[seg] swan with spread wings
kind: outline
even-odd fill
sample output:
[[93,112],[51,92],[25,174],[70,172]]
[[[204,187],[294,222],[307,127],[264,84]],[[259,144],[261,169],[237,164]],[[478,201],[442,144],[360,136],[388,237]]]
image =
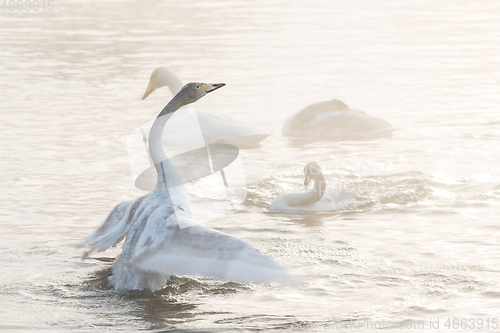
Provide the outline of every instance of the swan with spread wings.
[[85,239],[81,245],[89,247],[84,257],[95,251],[104,251],[124,240],[122,251],[113,264],[113,274],[109,279],[115,290],[148,289],[154,291],[162,289],[170,275],[191,275],[243,282],[265,282],[289,280],[290,276],[287,272],[272,260],[242,240],[197,224],[191,216],[188,196],[184,187],[182,177],[163,151],[162,142],[162,133],[166,123],[175,111],[183,106],[194,102],[209,93],[225,85],[223,84],[188,83],[177,93],[156,118],[149,133],[149,152],[157,172],[156,188],[152,192],[134,200],[122,202],[115,207],[101,227]]

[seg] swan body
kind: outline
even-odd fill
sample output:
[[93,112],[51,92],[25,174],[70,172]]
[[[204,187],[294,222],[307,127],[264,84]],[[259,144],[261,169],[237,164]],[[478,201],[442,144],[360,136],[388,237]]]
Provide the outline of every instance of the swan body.
[[[273,133],[254,126],[246,124],[228,117],[219,114],[196,111],[193,106],[189,106],[184,113],[196,114],[204,139],[207,144],[231,144],[236,146],[241,149],[259,148],[262,141]],[[181,80],[171,71],[163,67],[159,67],[152,72],[147,89],[142,98],[143,100],[149,96],[153,91],[164,86],[168,86],[174,96],[179,91],[182,86]],[[192,135],[183,127],[179,127],[179,133],[174,137],[179,138]],[[167,144],[172,144],[171,136],[164,136],[163,140]],[[178,117],[178,121],[182,122],[186,122],[189,120],[183,120],[182,117]]]
[[362,111],[351,109],[344,103],[340,100],[334,99],[334,100],[316,103],[308,106],[286,120],[283,127],[283,135],[292,137],[315,138],[325,140],[365,140],[387,136],[397,129],[387,122],[369,115]]
[[[196,111],[193,106],[186,106],[181,109],[171,123],[167,124],[168,130],[164,131],[162,140],[167,148],[183,151],[183,148],[189,143],[194,143],[198,144],[201,140],[207,144],[230,144],[242,149],[258,148],[261,141],[268,137],[271,133],[264,132],[257,128],[218,114]],[[149,134],[150,124],[145,124],[143,127],[146,138]],[[202,137],[194,125],[197,121]]]
[[[315,162],[311,162],[305,166],[304,170],[305,176],[304,186],[297,188],[294,192],[282,194],[275,198],[271,205],[271,210],[278,212],[295,212],[332,211],[344,208],[355,201],[347,192],[342,189],[337,187],[333,188],[326,185],[325,179],[321,172],[320,166]],[[314,187],[307,186],[314,179]]]
[[115,206],[102,226],[84,240],[81,246],[89,247],[84,257],[95,251],[104,251],[124,240],[122,251],[113,264],[113,274],[109,280],[115,290],[148,289],[154,291],[161,289],[170,275],[193,275],[244,282],[256,282],[287,281],[289,274],[272,260],[242,240],[200,225],[191,217],[191,210],[187,193],[179,173],[167,157],[162,148],[161,136],[168,119],[182,106],[195,101],[224,84],[189,83],[171,100],[154,121],[149,134],[149,152],[157,172],[156,188],[149,193],[134,200],[125,201]]
[[296,205],[293,203],[300,203],[307,199],[311,190],[311,186],[301,186],[294,190],[294,192],[282,194],[275,198],[271,205],[271,211],[278,212],[320,212],[333,211],[345,208],[355,201],[342,189],[338,187],[333,187],[327,186],[323,197],[318,201],[309,205]]

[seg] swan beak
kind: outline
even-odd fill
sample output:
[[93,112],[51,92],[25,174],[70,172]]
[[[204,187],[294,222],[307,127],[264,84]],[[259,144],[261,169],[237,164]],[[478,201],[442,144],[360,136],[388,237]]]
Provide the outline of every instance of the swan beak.
[[206,93],[208,93],[216,90],[226,85],[224,84],[226,83],[219,83],[213,84],[207,83]]
[[304,181],[304,185],[307,185],[311,182],[312,178],[308,175],[307,174]]
[[147,89],[144,94],[142,98],[142,100],[143,100],[149,96],[155,89],[156,88],[153,88],[151,81],[150,81],[148,85]]

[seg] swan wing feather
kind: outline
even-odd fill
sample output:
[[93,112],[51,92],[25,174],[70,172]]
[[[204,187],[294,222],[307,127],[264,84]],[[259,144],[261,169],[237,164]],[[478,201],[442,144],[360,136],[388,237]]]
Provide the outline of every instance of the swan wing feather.
[[107,250],[109,247],[114,246],[123,240],[133,224],[137,215],[145,209],[141,205],[148,195],[132,200],[122,202],[115,207],[101,226],[93,233],[86,238],[79,245],[79,247],[83,247],[87,246],[91,249],[84,254],[84,258],[94,251],[101,252]]
[[[266,256],[244,241],[200,225],[193,225],[187,228],[179,229],[179,219],[192,220],[187,214],[177,210],[176,214],[172,214],[165,219],[161,208],[150,216],[147,227],[143,232],[136,248],[136,255],[132,259],[132,263],[137,267],[143,270],[170,275],[191,275],[216,278],[222,280],[245,282],[267,282],[276,281],[283,282],[290,279],[290,275],[271,259]],[[193,221],[182,221],[182,224],[193,224]]]

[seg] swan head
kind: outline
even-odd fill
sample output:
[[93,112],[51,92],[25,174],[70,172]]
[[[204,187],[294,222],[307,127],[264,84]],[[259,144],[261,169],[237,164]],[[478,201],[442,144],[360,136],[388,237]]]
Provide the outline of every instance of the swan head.
[[318,163],[314,162],[309,162],[304,168],[304,172],[305,176],[304,185],[308,185],[311,181],[311,180],[316,179],[320,176],[322,175],[321,170],[321,168]]
[[220,88],[226,85],[223,83],[208,83],[190,82],[183,87],[177,95],[182,95],[182,97],[186,103],[186,104],[195,102],[207,94]]
[[168,86],[174,95],[179,92],[183,85],[181,80],[171,71],[164,67],[157,67],[152,73],[149,81],[148,86],[142,98],[142,101],[149,96],[153,92],[157,89],[164,86]]

